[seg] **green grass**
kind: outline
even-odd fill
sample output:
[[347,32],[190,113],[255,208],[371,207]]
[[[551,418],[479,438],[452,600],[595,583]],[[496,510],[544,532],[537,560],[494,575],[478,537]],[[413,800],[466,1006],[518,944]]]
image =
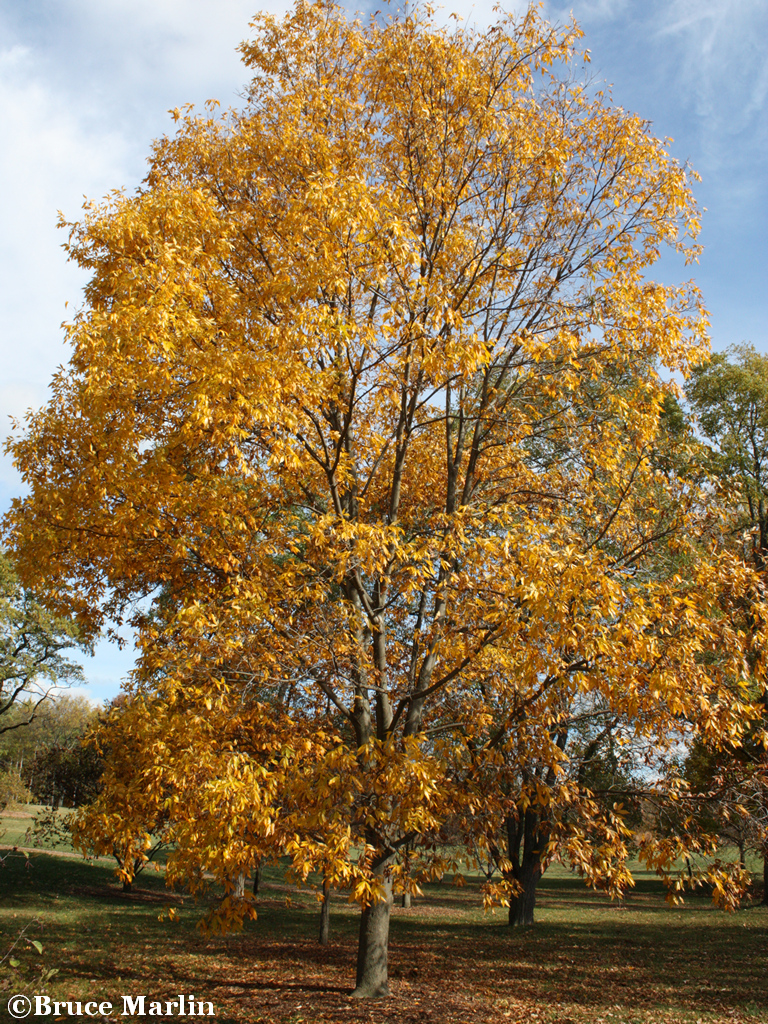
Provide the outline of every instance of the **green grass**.
[[0,846],[25,846],[30,845],[26,834],[28,829],[32,827],[36,815],[45,813],[48,809],[42,805],[27,805],[23,807],[14,806],[3,812],[0,822]]
[[[353,983],[358,912],[340,893],[333,896],[332,945],[324,949],[316,944],[317,904],[313,894],[286,886],[280,866],[266,867],[259,902],[259,918],[238,935],[203,936],[195,925],[209,904],[165,889],[162,872],[146,869],[132,894],[122,894],[110,864],[40,851],[26,859],[21,853],[8,855],[0,872],[0,957],[25,926],[31,926],[14,953],[18,967],[3,966],[0,982],[8,991],[41,992],[41,984],[56,999],[109,999],[121,1010],[120,995],[141,993],[167,997],[183,991],[214,1002],[218,1021],[271,1024],[311,1024],[340,1021],[457,1024],[528,1022],[535,1024],[671,1024],[768,1022],[768,908],[752,906],[730,916],[717,911],[703,894],[687,898],[684,907],[668,907],[660,883],[646,872],[638,871],[637,886],[621,904],[585,889],[579,878],[556,866],[542,879],[535,929],[510,931],[502,911],[486,915],[480,906],[478,879],[459,889],[446,880],[429,886],[411,910],[394,907],[390,943],[391,999],[362,1005],[347,998]],[[178,922],[159,921],[172,906],[179,914]],[[42,956],[25,940],[36,939],[44,944]],[[53,968],[60,972],[43,984],[40,975]]]

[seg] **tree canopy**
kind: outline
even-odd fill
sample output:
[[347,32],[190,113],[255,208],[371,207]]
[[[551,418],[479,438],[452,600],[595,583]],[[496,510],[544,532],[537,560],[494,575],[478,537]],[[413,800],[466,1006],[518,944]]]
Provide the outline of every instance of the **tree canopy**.
[[686,388],[686,393],[700,428],[708,442],[711,468],[723,481],[737,486],[736,503],[742,509],[733,526],[734,532],[745,529],[748,535],[747,548],[749,555],[759,569],[764,571],[766,553],[768,549],[768,357],[759,353],[750,345],[741,345],[722,353],[716,353],[708,360],[694,369]]
[[[67,329],[73,357],[54,381],[52,398],[10,446],[30,495],[16,502],[6,526],[26,579],[47,584],[53,608],[73,609],[84,631],[133,613],[142,649],[132,720],[166,721],[174,785],[201,786],[207,830],[179,823],[192,873],[215,843],[233,868],[273,842],[285,843],[302,875],[314,869],[346,876],[362,906],[356,996],[385,995],[389,909],[401,850],[422,844],[425,871],[439,870],[435,838],[450,815],[494,831],[528,805],[557,811],[549,836],[592,878],[624,884],[622,828],[612,819],[589,831],[601,816],[583,785],[565,772],[568,723],[590,702],[623,722],[626,733],[662,747],[690,731],[716,742],[739,733],[752,712],[743,685],[761,613],[754,574],[719,544],[718,519],[704,491],[654,461],[669,371],[687,372],[705,353],[705,322],[696,286],[653,284],[648,275],[663,245],[695,258],[698,217],[688,176],[641,120],[580,82],[579,29],[550,27],[533,8],[520,20],[504,15],[488,31],[438,27],[428,12],[359,24],[330,4],[301,3],[281,21],[261,15],[241,53],[253,77],[241,111],[177,112],[178,132],[155,143],[147,179],[135,194],[115,193],[70,227],[69,256],[92,273],[84,306]],[[273,795],[249,840],[246,807],[255,787]],[[156,761],[142,768],[149,795],[168,783]],[[282,813],[297,824],[289,839],[277,823]],[[513,882],[494,894],[508,901]],[[195,765],[217,766],[203,779]]]

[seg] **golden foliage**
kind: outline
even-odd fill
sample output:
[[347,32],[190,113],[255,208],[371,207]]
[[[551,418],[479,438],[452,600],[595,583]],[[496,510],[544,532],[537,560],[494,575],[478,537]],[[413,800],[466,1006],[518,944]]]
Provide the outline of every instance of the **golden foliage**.
[[[10,448],[29,488],[7,522],[23,573],[91,631],[152,597],[152,613],[135,612],[143,658],[126,724],[145,740],[138,791],[120,806],[126,821],[137,801],[161,802],[173,822],[178,872],[212,871],[224,881],[271,851],[288,850],[300,878],[319,867],[365,904],[383,895],[382,868],[414,836],[431,843],[449,817],[502,820],[517,803],[523,767],[539,764],[538,806],[569,806],[593,825],[551,832],[590,878],[624,886],[622,815],[602,812],[578,786],[562,781],[575,706],[590,699],[621,720],[628,735],[662,745],[692,730],[712,741],[739,734],[751,710],[740,684],[761,667],[752,655],[764,646],[743,611],[757,584],[747,568],[717,547],[718,520],[707,495],[683,474],[659,468],[660,414],[671,371],[685,372],[706,354],[706,318],[696,286],[654,284],[647,275],[665,244],[695,260],[698,217],[686,173],[640,119],[578,82],[578,28],[552,29],[532,9],[519,21],[503,14],[489,31],[438,28],[428,13],[360,25],[329,4],[300,3],[282,22],[262,15],[241,52],[254,77],[242,112],[176,112],[177,134],[156,142],[146,183],[135,195],[114,194],[70,227],[69,256],[92,273],[84,308],[66,328],[73,353],[46,408],[30,417]],[[223,917],[242,915],[233,899]]]

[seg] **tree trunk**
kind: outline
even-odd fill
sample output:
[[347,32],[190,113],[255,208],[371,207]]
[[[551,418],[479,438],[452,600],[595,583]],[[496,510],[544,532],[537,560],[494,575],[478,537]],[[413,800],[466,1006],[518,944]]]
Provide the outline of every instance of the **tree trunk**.
[[254,868],[254,873],[253,877],[252,890],[254,896],[258,896],[259,892],[261,871],[261,862],[257,861]]
[[327,875],[323,882],[323,898],[321,906],[319,936],[319,943],[324,946],[329,945],[330,929],[330,903],[331,887]]
[[508,923],[510,927],[525,926],[532,926],[534,922],[534,913],[536,898],[536,888],[541,875],[540,865],[537,870],[522,872],[521,877],[517,880],[522,887],[522,891],[516,896],[510,898]]
[[405,891],[402,895],[402,899],[401,904],[403,908],[409,909],[412,903],[411,892]]
[[246,877],[244,872],[240,872],[233,880],[233,885],[232,896],[236,899],[240,899],[244,898]]
[[388,940],[392,898],[392,880],[388,872],[393,860],[392,855],[382,854],[374,865],[374,873],[383,888],[384,899],[380,902],[364,906],[361,913],[357,965],[356,986],[351,995],[356,998],[373,998],[389,996],[388,975]]
[[510,927],[533,926],[537,885],[543,873],[541,859],[544,846],[544,841],[538,813],[529,806],[526,810],[517,816],[507,818],[508,858],[512,865],[511,879],[521,888],[517,895],[510,897],[508,922]]
[[763,855],[763,892],[762,905],[768,906],[768,848],[765,848]]

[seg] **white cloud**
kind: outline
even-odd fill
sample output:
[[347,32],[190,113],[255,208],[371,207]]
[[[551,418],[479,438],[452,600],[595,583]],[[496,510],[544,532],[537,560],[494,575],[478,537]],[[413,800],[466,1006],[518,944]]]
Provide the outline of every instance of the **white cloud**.
[[[57,211],[62,207],[72,216],[78,213],[84,191],[105,192],[118,176],[129,145],[117,132],[95,133],[72,110],[65,98],[46,85],[31,49],[16,46],[0,54],[0,136],[6,141],[0,152],[0,289],[0,434],[5,435],[9,416],[18,416],[43,401],[48,381],[57,364],[66,359],[59,325],[66,315],[65,300],[77,301],[83,275],[66,263],[60,247],[64,239],[56,229]],[[0,479],[9,484],[13,476],[6,459],[0,466]]]
[[90,687],[86,686],[74,686],[64,689],[57,690],[55,697],[69,697],[75,699],[81,698],[86,700],[90,704],[94,706],[99,706],[104,701],[93,693]]
[[[84,0],[58,4],[22,2],[6,4],[0,14],[0,98],[0,321],[0,440],[6,435],[9,414],[16,416],[44,401],[50,376],[67,357],[59,325],[79,302],[85,276],[67,263],[60,247],[66,238],[55,226],[59,209],[70,219],[77,219],[84,196],[97,199],[114,187],[134,187],[142,177],[151,139],[171,127],[168,108],[217,96],[226,105],[237,101],[237,93],[248,79],[235,48],[247,35],[253,0]],[[7,460],[0,459],[0,487],[13,490],[19,483]]]

